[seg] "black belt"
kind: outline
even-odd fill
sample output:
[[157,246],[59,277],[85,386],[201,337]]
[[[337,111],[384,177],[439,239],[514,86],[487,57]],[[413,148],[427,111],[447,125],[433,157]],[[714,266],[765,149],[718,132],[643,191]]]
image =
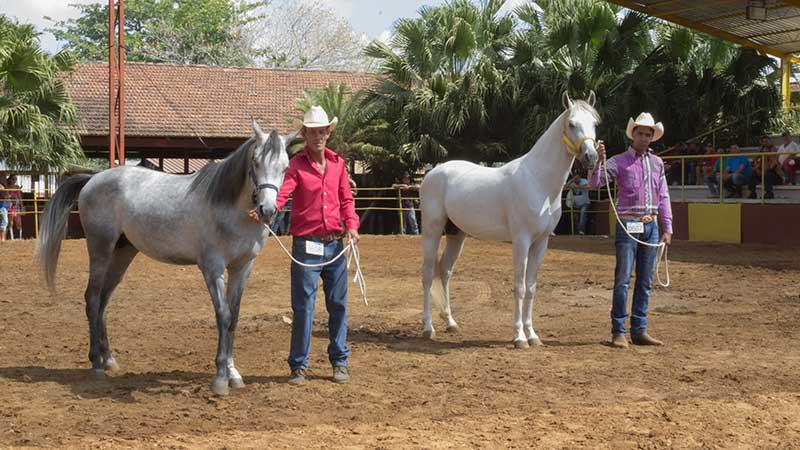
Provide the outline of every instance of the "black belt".
[[329,243],[340,240],[344,237],[344,233],[329,233],[331,234],[319,236],[319,235],[294,236],[295,239],[299,239],[313,241],[323,243]]

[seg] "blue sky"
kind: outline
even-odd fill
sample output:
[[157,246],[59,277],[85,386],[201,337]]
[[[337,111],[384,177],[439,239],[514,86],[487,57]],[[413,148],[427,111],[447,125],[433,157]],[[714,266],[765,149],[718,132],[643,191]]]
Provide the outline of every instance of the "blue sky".
[[[378,38],[386,35],[391,31],[393,23],[398,19],[404,17],[414,17],[421,6],[442,4],[445,0],[321,0],[339,14],[348,19],[355,31],[366,34],[369,38]],[[72,3],[98,3],[98,0],[0,0],[0,12],[15,17],[22,22],[34,24],[41,32],[51,24],[42,17],[49,16],[56,20],[63,20],[76,16],[76,10],[67,6]],[[51,35],[45,33],[42,37],[42,44],[45,49],[52,52],[58,49],[58,44]],[[515,4],[519,4],[523,0],[510,0],[505,8],[510,10]]]

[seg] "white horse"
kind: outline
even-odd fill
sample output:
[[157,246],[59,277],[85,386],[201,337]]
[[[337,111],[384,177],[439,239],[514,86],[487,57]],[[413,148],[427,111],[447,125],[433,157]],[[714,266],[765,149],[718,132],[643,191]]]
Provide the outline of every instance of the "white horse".
[[[579,158],[586,167],[593,169],[597,163],[598,157],[595,147],[595,128],[600,119],[594,108],[595,95],[591,93],[587,101],[573,101],[564,93],[565,112],[558,117],[527,154],[498,168],[488,168],[464,161],[451,161],[438,166],[426,175],[421,186],[422,233],[424,250],[423,273],[424,307],[423,315],[424,337],[433,338],[435,334],[431,316],[430,303],[432,295],[441,308],[441,317],[446,320],[448,331],[458,329],[451,313],[448,284],[467,235],[486,240],[512,241],[514,270],[514,344],[518,349],[542,344],[532,326],[532,306],[536,285],[536,276],[546,250],[550,234],[555,229],[561,214],[561,193],[575,159]],[[456,233],[447,235],[445,248],[441,257],[437,258],[440,238],[449,220],[457,229]]]

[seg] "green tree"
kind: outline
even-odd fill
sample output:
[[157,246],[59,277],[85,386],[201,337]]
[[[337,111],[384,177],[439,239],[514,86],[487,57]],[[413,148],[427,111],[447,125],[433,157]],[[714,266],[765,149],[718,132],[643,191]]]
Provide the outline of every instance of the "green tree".
[[[125,5],[125,38],[126,56],[131,61],[191,64],[230,65],[238,66],[252,64],[256,55],[252,47],[251,25],[262,17],[256,12],[267,5],[268,0],[126,0]],[[72,4],[80,12],[79,17],[65,21],[58,21],[49,31],[82,61],[107,60],[108,22],[108,3]]]
[[531,132],[517,140],[529,146],[560,109],[545,106],[559,104],[556,95],[566,89],[575,96],[585,95],[591,89],[597,93],[603,121],[600,132],[610,144],[610,149],[625,149],[624,125],[628,118],[643,110],[651,111],[664,122],[668,131],[665,142],[672,143],[688,139],[710,129],[738,119],[743,121],[721,133],[732,142],[744,143],[762,133],[778,105],[775,85],[769,78],[774,66],[770,59],[755,52],[603,2],[584,0],[537,0],[518,7],[515,12],[524,25],[512,45],[511,83],[514,89],[524,94],[517,109],[522,111],[514,128]]
[[464,158],[488,161],[505,159],[506,147],[491,118],[501,96],[504,74],[499,66],[504,57],[514,29],[514,20],[510,15],[499,13],[505,0],[486,0],[476,4],[468,0],[452,0],[439,7],[422,7],[418,18],[397,20],[391,45],[375,40],[366,48],[366,55],[377,59],[380,73],[386,78],[366,98],[365,107],[370,113],[389,121],[392,135],[385,138],[387,148],[398,154],[409,167],[416,168],[427,162],[437,162],[447,158]]
[[295,101],[297,116],[291,119],[293,126],[297,128],[301,126],[303,114],[314,105],[321,106],[330,116],[338,118],[337,127],[328,142],[328,147],[335,150],[351,164],[351,174],[355,161],[360,161],[372,175],[374,181],[391,181],[395,175],[409,168],[400,156],[389,151],[384,147],[385,139],[389,134],[389,125],[386,120],[373,118],[375,114],[370,114],[362,107],[366,95],[365,91],[350,92],[346,84],[330,83],[321,89],[306,90],[303,97]]
[[19,24],[0,14],[0,158],[11,166],[20,168],[43,169],[49,167],[61,169],[70,163],[82,160],[83,156],[75,130],[78,123],[77,110],[58,75],[74,66],[74,59],[67,50],[51,56],[41,50],[37,34],[32,25]]

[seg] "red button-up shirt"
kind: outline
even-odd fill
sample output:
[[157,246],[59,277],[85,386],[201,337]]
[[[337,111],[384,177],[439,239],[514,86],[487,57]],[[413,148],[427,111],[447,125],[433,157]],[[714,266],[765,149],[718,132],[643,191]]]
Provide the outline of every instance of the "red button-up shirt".
[[304,149],[291,160],[286,172],[285,177],[277,198],[276,205],[279,210],[285,205],[291,194],[292,198],[290,234],[296,236],[324,236],[329,234],[342,232],[341,220],[348,229],[357,230],[360,224],[359,218],[355,211],[354,204],[344,160],[334,152],[326,148],[323,153],[326,160],[324,175],[317,163],[310,157],[308,149]]

